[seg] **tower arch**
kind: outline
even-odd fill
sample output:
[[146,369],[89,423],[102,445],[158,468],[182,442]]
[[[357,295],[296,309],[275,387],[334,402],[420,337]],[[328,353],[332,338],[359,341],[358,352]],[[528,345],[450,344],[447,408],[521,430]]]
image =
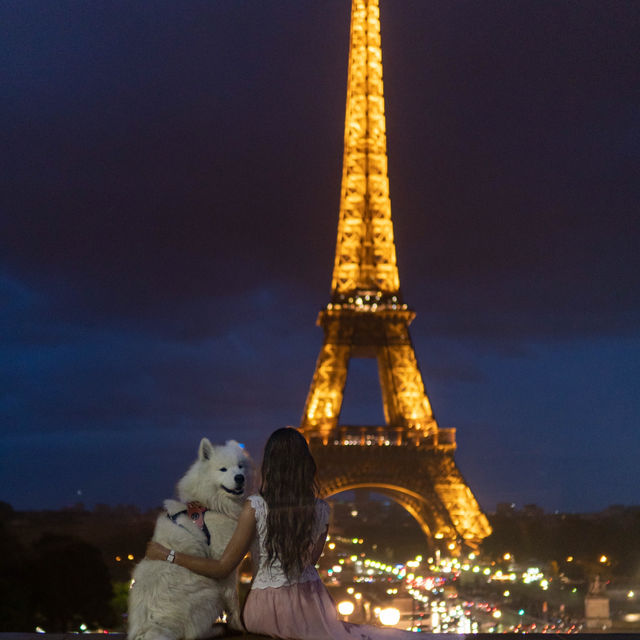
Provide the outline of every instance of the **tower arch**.
[[400,444],[377,445],[332,443],[326,444],[319,440],[310,442],[310,448],[318,467],[318,480],[322,497],[329,497],[344,491],[361,488],[373,489],[389,497],[404,507],[415,519],[431,545],[440,540],[449,544],[454,543],[458,548],[463,545],[471,549],[477,549],[481,541],[490,531],[482,513],[473,509],[475,501],[471,492],[458,470],[449,451],[437,449],[430,445]]
[[343,492],[358,489],[370,489],[391,499],[402,507],[412,516],[419,526],[422,532],[425,536],[429,545],[433,545],[434,541],[433,522],[429,523],[430,518],[422,496],[399,486],[387,485],[383,485],[373,482],[356,484],[337,489],[334,488],[330,493],[321,489],[324,498],[329,498]]

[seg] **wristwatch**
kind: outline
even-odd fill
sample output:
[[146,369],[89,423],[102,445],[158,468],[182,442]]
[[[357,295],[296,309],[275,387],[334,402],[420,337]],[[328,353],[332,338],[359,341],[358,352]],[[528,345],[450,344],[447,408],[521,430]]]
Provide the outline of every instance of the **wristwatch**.
[[175,554],[176,554],[175,550],[171,549],[168,554],[166,560],[167,561],[171,563],[173,563],[175,559]]

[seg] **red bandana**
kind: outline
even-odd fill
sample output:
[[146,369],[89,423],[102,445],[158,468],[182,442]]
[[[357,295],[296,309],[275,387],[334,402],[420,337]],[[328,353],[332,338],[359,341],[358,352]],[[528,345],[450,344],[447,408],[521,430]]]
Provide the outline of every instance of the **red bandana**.
[[187,510],[188,516],[199,528],[203,529],[205,525],[204,518],[204,514],[208,509],[197,502],[188,502],[187,505]]

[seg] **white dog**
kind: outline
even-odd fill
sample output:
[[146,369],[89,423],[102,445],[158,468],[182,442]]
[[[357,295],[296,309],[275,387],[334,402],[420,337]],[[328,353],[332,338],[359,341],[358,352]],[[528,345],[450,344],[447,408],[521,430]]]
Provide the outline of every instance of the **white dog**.
[[[197,556],[220,558],[235,529],[248,485],[249,458],[240,445],[232,440],[215,447],[204,437],[199,445],[198,458],[178,484],[177,491],[180,501],[168,500],[164,502],[165,511],[157,519],[153,539],[169,549]],[[236,572],[221,581],[201,576],[170,562],[143,559],[134,570],[129,600],[128,640],[194,640],[213,637],[224,634],[224,626],[213,624],[226,611],[229,627],[242,631],[238,600]],[[207,510],[200,508],[192,502],[197,502]]]

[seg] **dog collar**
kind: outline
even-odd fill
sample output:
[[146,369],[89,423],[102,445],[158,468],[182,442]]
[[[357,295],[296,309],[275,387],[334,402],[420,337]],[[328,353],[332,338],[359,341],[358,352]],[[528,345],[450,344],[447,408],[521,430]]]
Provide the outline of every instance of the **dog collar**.
[[188,502],[187,505],[187,514],[191,521],[195,523],[199,528],[203,529],[206,527],[204,519],[204,514],[208,509],[197,502]]
[[210,545],[211,539],[210,533],[204,519],[204,514],[208,509],[196,502],[188,502],[186,510],[183,510],[171,515],[168,512],[167,515],[171,520],[177,524],[177,519],[179,515],[186,514],[192,522],[193,522],[202,530],[206,537],[208,546]]

